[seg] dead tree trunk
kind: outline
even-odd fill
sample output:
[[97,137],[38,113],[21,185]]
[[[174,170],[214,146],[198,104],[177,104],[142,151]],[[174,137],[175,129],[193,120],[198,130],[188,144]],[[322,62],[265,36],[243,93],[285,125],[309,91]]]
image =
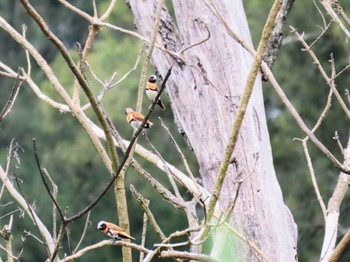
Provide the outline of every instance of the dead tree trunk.
[[[252,59],[251,55],[247,52],[233,39],[228,35],[224,27],[213,14],[206,5],[206,1],[185,1],[173,0],[176,19],[176,26],[165,8],[162,13],[159,33],[156,43],[176,53],[206,38],[208,34],[201,21],[207,26],[210,32],[210,39],[184,51],[184,55],[193,66],[186,65],[183,61],[156,48],[152,54],[153,63],[163,77],[169,67],[174,64],[173,71],[167,85],[167,91],[171,100],[173,112],[180,131],[188,140],[199,162],[201,176],[205,187],[210,193],[213,188],[225,147],[230,133]],[[282,194],[275,175],[265,115],[260,78],[258,78],[240,132],[240,136],[228,172],[220,198],[220,206],[225,209],[237,189],[236,179],[247,178],[241,187],[231,223],[236,229],[257,245],[271,261],[294,261],[296,252],[296,228],[291,214],[283,202]],[[151,38],[157,4],[157,0],[128,0],[135,17],[135,22],[140,34],[149,39]],[[241,1],[221,0],[216,2],[218,8],[227,21],[237,33],[248,41],[251,39],[244,11]],[[226,243],[231,251],[229,257],[235,259],[226,261],[246,261],[250,259],[256,260],[249,246],[236,237],[217,236],[213,249],[220,258],[219,246]]]

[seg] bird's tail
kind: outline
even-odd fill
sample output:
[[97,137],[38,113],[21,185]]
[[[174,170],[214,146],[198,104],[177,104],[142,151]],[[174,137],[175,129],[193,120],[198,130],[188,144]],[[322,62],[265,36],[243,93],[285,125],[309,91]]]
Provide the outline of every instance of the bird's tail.
[[165,106],[163,104],[160,99],[157,101],[157,104],[164,110],[165,110]]
[[125,232],[120,232],[119,235],[120,238],[124,238],[132,240],[134,240],[136,239],[132,237]]

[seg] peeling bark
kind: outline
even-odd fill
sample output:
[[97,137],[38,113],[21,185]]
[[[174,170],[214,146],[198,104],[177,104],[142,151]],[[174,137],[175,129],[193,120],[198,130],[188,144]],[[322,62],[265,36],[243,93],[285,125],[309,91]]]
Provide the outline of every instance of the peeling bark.
[[[211,193],[229,136],[245,83],[253,58],[236,42],[227,34],[225,29],[202,1],[183,1],[173,0],[177,25],[175,25],[166,9],[163,9],[157,43],[170,50],[177,52],[205,38],[208,33],[196,22],[198,18],[207,25],[211,34],[210,39],[185,51],[184,55],[195,67],[190,67],[183,62],[156,48],[152,56],[153,62],[159,74],[164,76],[170,66],[174,66],[166,88],[171,100],[173,112],[179,129],[188,139],[200,165],[200,171],[205,188]],[[220,206],[225,209],[237,189],[236,179],[248,178],[242,184],[233,214],[232,225],[250,240],[255,243],[271,261],[293,261],[296,257],[296,227],[289,209],[284,205],[281,190],[277,181],[273,165],[271,149],[266,122],[260,78],[256,83],[243,123],[239,137],[220,198]],[[243,7],[241,1],[217,0],[217,6],[234,30],[241,36],[250,41],[250,35]],[[139,32],[145,37],[150,38],[157,4],[156,0],[128,0],[135,17],[135,22]],[[224,244],[229,247],[225,259],[229,258],[237,261],[256,260],[249,246],[234,236],[217,234],[212,251],[220,257],[222,252],[218,252],[218,246]]]

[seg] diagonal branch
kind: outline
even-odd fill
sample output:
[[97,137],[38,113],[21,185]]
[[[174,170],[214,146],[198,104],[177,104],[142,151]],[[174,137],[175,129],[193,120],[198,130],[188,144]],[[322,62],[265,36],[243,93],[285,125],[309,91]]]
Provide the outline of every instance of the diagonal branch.
[[107,183],[105,187],[99,195],[85,208],[81,211],[74,215],[65,219],[65,223],[69,223],[78,219],[83,216],[88,212],[98,203],[113,184],[115,180],[118,176],[122,170],[128,159],[133,146],[138,136],[141,132],[147,120],[148,120],[152,113],[156,104],[156,102],[164,89],[165,89],[166,83],[171,73],[171,69],[170,67],[162,85],[156,98],[152,103],[147,115],[146,115],[144,120],[137,131],[134,134],[124,155],[124,157],[120,163],[120,164],[108,183]]
[[47,191],[52,201],[56,207],[58,211],[62,221],[64,221],[64,216],[62,211],[58,203],[55,198],[51,192],[47,183],[45,179],[43,171],[41,167],[39,157],[37,153],[36,142],[35,138],[33,138],[33,145],[35,157],[36,163],[39,170],[40,175],[44,184],[45,188]]
[[107,141],[109,149],[112,155],[112,169],[109,169],[110,173],[113,173],[118,165],[118,159],[116,150],[113,144],[112,136],[108,128],[108,125],[100,109],[97,101],[89,87],[87,82],[77,66],[75,64],[68,51],[58,37],[54,34],[51,31],[46,23],[29,2],[28,0],[21,0],[22,4],[28,13],[38,25],[42,31],[48,38],[51,42],[52,41],[60,52],[84,91],[91,104],[94,111],[106,134]]
[[[275,0],[268,17],[262,35],[250,72],[249,72],[245,88],[242,97],[240,105],[238,109],[235,121],[230,136],[229,141],[227,146],[219,169],[219,173],[215,183],[212,196],[209,205],[207,216],[207,221],[209,222],[213,216],[214,210],[219,197],[224,180],[226,176],[228,167],[230,160],[238,139],[239,131],[242,124],[243,120],[253,89],[254,85],[262,60],[269,39],[273,28],[276,17],[281,6],[282,2],[281,0]],[[205,236],[206,234],[202,235]]]
[[136,111],[141,113],[144,89],[146,80],[146,76],[147,70],[155,44],[158,33],[160,19],[162,8],[164,1],[165,0],[158,0],[158,3],[156,11],[155,19],[153,27],[153,31],[151,40],[148,47],[145,60],[142,67],[140,83],[139,84],[137,99]]
[[49,243],[46,243],[45,240],[46,240],[40,227],[40,219],[38,222],[33,209],[25,197],[18,181],[19,181],[18,177],[16,175],[15,177],[15,181],[18,188],[20,194],[23,199],[24,200],[27,207],[28,213],[30,216],[36,227],[39,231],[40,239],[41,237],[41,242],[45,244],[44,245],[49,255],[52,253],[52,254],[55,252],[51,252],[50,248],[49,247]]
[[19,68],[14,86],[12,88],[10,96],[2,110],[0,114],[0,122],[6,117],[11,110],[13,106],[19,92],[19,90],[23,82],[23,79],[20,78],[19,70],[20,72],[21,68],[20,68]]
[[16,189],[11,181],[8,179],[6,174],[1,165],[0,166],[0,178],[8,191],[10,194],[25,211],[33,221],[36,221],[38,228],[45,240],[45,244],[46,242],[47,244],[51,254],[52,253],[54,248],[54,245],[52,237],[50,233],[43,223],[34,211],[35,210],[29,210],[26,200],[23,197]]

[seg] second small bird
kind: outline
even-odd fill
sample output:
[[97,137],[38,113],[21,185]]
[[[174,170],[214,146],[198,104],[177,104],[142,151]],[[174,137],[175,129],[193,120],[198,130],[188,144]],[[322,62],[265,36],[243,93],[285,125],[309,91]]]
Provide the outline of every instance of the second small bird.
[[104,233],[115,240],[120,240],[124,238],[125,239],[130,239],[135,240],[135,239],[127,234],[123,229],[116,225],[112,223],[104,221],[100,221],[98,224],[97,228]]
[[[157,79],[156,75],[151,75],[146,85],[146,94],[149,99],[150,99],[153,103],[159,91],[158,87],[156,83]],[[157,104],[164,110],[165,108],[159,97]]]
[[[140,126],[142,123],[144,119],[144,115],[141,114],[141,113],[133,111],[133,109],[131,108],[126,108],[125,110],[126,118],[127,122],[135,129],[137,130]],[[144,128],[148,129],[149,128],[154,124],[148,120],[147,121],[144,125]]]

